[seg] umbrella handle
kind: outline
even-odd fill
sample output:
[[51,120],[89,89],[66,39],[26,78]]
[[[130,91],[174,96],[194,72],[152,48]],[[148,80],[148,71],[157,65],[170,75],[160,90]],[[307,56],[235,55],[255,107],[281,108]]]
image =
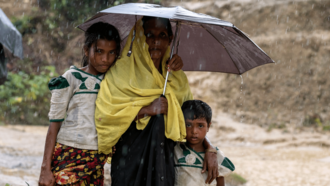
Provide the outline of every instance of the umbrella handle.
[[169,67],[168,68],[167,72],[164,86],[163,93],[162,95],[165,96],[166,87],[167,85],[168,77],[170,72]]
[[[176,30],[173,43],[170,56],[170,60],[172,59],[174,51],[175,44],[177,41],[176,42],[178,35],[178,33],[180,29],[181,24],[180,23],[182,22],[177,21],[176,24]],[[163,92],[163,94],[161,95],[165,96],[166,89],[167,85],[168,78],[170,71],[169,66],[167,69],[166,79],[165,77],[165,82]]]

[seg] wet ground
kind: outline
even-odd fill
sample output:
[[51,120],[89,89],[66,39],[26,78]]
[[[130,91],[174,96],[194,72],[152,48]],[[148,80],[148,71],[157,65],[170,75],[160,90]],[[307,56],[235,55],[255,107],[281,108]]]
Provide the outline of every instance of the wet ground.
[[[277,130],[267,132],[263,129],[257,126],[239,123],[234,121],[224,114],[218,114],[217,118],[214,118],[212,126],[208,135],[212,142],[217,146],[232,160],[236,167],[236,173],[242,176],[247,180],[247,186],[274,186],[281,185],[288,186],[292,185],[297,186],[301,185],[304,186],[326,186],[330,185],[330,178],[328,175],[330,171],[330,139],[329,135],[316,133],[304,133],[284,132]],[[2,186],[8,183],[15,186],[27,185],[25,182],[32,186],[37,185],[44,147],[44,143],[47,127],[27,126],[0,126],[0,186]],[[109,183],[109,164],[106,168],[107,183]]]
[[330,186],[330,180],[329,173],[330,171],[330,138],[329,134],[324,134],[309,132],[294,132],[293,130],[287,129],[289,131],[274,130],[267,132],[263,129],[257,126],[244,124],[234,121],[225,115],[220,114],[216,119],[209,135],[213,142],[223,150],[228,157],[233,161],[236,166],[236,172],[248,180],[246,186],[276,186],[280,185],[287,186]]
[[[7,182],[12,186],[26,186],[28,182],[29,186],[36,186],[38,181],[42,159],[43,154],[45,137],[47,132],[48,127],[28,126],[18,126],[0,126],[0,186],[5,186]],[[110,177],[110,165],[106,165],[106,169],[105,174],[107,176],[106,183],[109,183]]]

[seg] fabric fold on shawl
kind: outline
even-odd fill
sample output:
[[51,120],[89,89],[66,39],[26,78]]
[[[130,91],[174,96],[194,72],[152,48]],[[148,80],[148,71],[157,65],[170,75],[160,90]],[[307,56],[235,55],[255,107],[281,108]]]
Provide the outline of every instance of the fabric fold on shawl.
[[[127,40],[127,42],[122,52],[122,57],[118,59],[115,65],[108,70],[101,84],[101,88],[99,92],[96,102],[95,119],[95,123],[98,134],[98,145],[99,151],[106,154],[111,153],[113,147],[129,127],[142,107],[149,105],[162,94],[165,81],[166,71],[166,62],[169,58],[170,54],[170,46],[163,58],[162,64],[163,74],[160,74],[155,67],[148,51],[148,46],[144,32],[141,18],[136,24],[136,36],[133,42],[132,53],[130,57],[127,56],[133,35],[134,26],[132,29]],[[168,101],[168,114],[164,115],[165,125],[165,136],[174,141],[181,141],[186,137],[185,123],[181,108],[184,101],[193,99],[186,75],[180,70],[170,74],[165,95]],[[150,117],[146,117],[137,121],[137,129],[142,130],[147,126]]]

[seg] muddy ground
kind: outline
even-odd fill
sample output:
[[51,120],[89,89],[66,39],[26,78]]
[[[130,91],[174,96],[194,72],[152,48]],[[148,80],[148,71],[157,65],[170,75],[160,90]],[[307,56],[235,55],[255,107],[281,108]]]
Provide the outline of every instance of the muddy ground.
[[[308,186],[326,186],[330,185],[330,178],[328,174],[330,171],[330,138],[328,134],[289,131],[285,132],[275,129],[268,132],[258,126],[236,122],[227,115],[222,113],[216,113],[214,117],[212,126],[208,135],[212,142],[222,150],[233,162],[236,166],[235,172],[243,177],[247,180],[246,186],[275,186],[279,185],[290,186]],[[8,183],[15,186],[27,185],[25,182],[32,186],[37,185],[43,153],[45,136],[47,131],[47,127],[27,126],[0,126],[0,185],[2,186]],[[109,182],[109,165],[106,166],[107,185]]]

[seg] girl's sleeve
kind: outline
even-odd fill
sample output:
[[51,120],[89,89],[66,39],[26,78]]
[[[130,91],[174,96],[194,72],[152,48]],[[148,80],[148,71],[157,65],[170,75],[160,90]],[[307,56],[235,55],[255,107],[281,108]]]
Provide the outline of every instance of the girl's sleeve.
[[48,115],[49,117],[50,122],[59,122],[64,121],[69,102],[73,94],[74,88],[74,84],[73,80],[72,75],[68,70],[65,74],[56,78],[51,79],[48,85],[49,89],[50,90],[52,95],[51,97],[50,110]]
[[223,152],[218,149],[217,150],[218,163],[218,167],[219,175],[222,176],[226,176],[228,175],[235,170],[235,166],[234,165],[223,153]]

